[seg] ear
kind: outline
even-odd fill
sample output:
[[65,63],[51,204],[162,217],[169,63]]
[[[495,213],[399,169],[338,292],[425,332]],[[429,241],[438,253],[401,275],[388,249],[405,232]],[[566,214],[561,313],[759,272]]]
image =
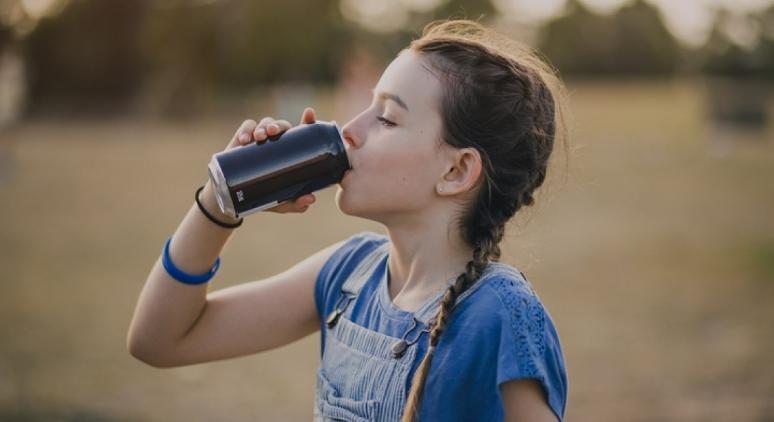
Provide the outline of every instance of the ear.
[[474,148],[464,148],[460,149],[454,149],[450,154],[450,158],[444,172],[441,176],[436,185],[436,191],[440,196],[460,194],[472,190],[476,187],[482,172],[483,163],[479,152]]

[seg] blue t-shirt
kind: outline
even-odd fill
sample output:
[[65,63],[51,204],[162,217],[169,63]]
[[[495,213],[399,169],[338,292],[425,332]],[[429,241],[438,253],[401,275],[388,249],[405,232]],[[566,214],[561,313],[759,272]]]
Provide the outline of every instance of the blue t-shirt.
[[[567,397],[567,376],[558,335],[550,316],[531,286],[520,271],[506,264],[497,262],[491,264],[485,273],[457,304],[439,340],[425,386],[420,411],[420,420],[459,421],[498,421],[504,419],[504,410],[499,386],[506,381],[517,379],[536,379],[542,384],[549,405],[559,419],[563,419]],[[414,322],[414,313],[399,309],[390,300],[387,283],[389,253],[384,255],[353,303],[349,319],[358,325],[385,335],[400,338]],[[389,240],[388,236],[371,232],[361,232],[350,237],[326,262],[319,273],[315,289],[315,299],[321,323],[321,355],[326,343],[326,318],[335,307],[342,285],[362,258]],[[407,393],[416,370],[427,350],[429,337],[425,331],[416,343],[418,349],[406,386]],[[440,291],[438,295],[424,303],[416,313],[437,308],[444,291]]]

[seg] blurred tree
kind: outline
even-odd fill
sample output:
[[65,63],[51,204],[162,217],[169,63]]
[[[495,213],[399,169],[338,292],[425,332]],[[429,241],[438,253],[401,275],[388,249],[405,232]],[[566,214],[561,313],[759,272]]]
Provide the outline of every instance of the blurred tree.
[[[431,18],[433,19],[464,18],[476,20],[482,18],[492,18],[495,12],[495,8],[490,0],[448,0],[432,11]],[[425,24],[428,19],[424,19]]]
[[[384,9],[374,15],[361,16],[356,14],[347,18],[355,25],[347,34],[356,39],[355,43],[361,45],[368,45],[382,62],[388,62],[413,39],[420,37],[423,27],[434,20],[463,18],[483,21],[485,23],[495,17],[496,9],[490,0],[407,0],[399,2],[394,2]],[[379,19],[395,19],[401,24],[390,31],[375,30],[373,21]],[[348,8],[347,0],[340,0],[342,7]],[[393,10],[400,9],[399,13]]]
[[593,13],[577,0],[569,0],[564,14],[548,23],[541,31],[539,38],[539,47],[549,58],[555,66],[565,74],[588,76],[602,76],[617,75],[626,76],[663,75],[672,73],[677,67],[680,57],[680,47],[665,26],[658,11],[654,7],[642,0],[637,0],[609,15],[600,15]]
[[702,69],[707,75],[750,79],[774,79],[774,5],[762,13],[744,17],[748,25],[759,27],[761,35],[752,46],[743,46],[733,41],[724,29],[726,23],[731,17],[727,11],[717,10],[712,30],[708,40],[700,51],[702,59]]
[[120,104],[138,87],[141,80],[141,53],[138,42],[140,24],[147,8],[144,0],[73,0],[59,16],[42,19],[35,30],[26,39],[25,46],[30,75],[30,92],[33,103],[38,103],[44,99],[54,100],[62,98],[72,105],[99,105],[94,111],[104,109],[107,104]]
[[328,0],[292,0],[270,3],[241,0],[203,2],[179,1],[165,7],[154,6],[142,26],[143,51],[149,65],[148,86],[154,102],[161,106],[161,111],[189,113],[220,92],[243,92],[257,85],[300,82],[331,83],[338,71],[339,63],[346,53],[347,44],[346,28],[341,22],[336,2]]
[[333,81],[338,71],[338,64],[345,53],[347,34],[340,15],[337,2],[329,0],[289,0],[267,3],[244,0],[227,2],[218,42],[219,54],[219,68],[224,83],[234,86],[245,86],[259,81],[265,83],[298,81],[325,82]]
[[733,27],[727,24],[730,19],[740,19],[731,15],[726,11],[718,9],[709,39],[699,53],[702,60],[701,68],[707,77],[706,85],[709,114],[715,124],[720,127],[764,129],[769,119],[768,103],[774,80],[774,5],[762,13],[742,17],[747,25],[760,28],[760,35],[753,45],[745,46],[733,41],[726,28]]
[[[273,3],[239,0],[55,0],[62,13],[34,15],[18,0],[0,0],[0,4],[13,6],[0,11],[0,50],[14,42],[25,55],[33,105],[60,98],[68,109],[97,104],[102,111],[105,104],[125,104],[141,91],[151,101],[139,105],[156,104],[154,111],[190,113],[202,108],[202,104],[223,92],[240,94],[258,85],[297,83],[329,84],[337,81],[340,70],[356,48],[365,48],[376,61],[386,63],[412,39],[419,36],[424,25],[434,19],[469,18],[486,22],[497,17],[491,0],[428,0],[390,3],[387,8],[404,7],[408,16],[398,31],[377,34],[355,20],[345,21],[341,0],[288,0]],[[538,46],[564,74],[576,75],[664,75],[672,73],[684,58],[680,48],[663,23],[657,10],[643,0],[635,0],[611,15],[595,15],[578,0],[569,0],[564,14],[550,22],[541,30]],[[727,43],[723,51],[706,52],[706,72],[733,72],[747,60],[752,60],[761,75],[773,75],[774,6],[759,18],[765,35],[752,56]]]
[[[39,0],[35,1],[27,0],[0,0],[0,32],[6,32],[17,40],[23,38],[35,29],[39,21],[46,17],[56,16],[67,4],[69,0]],[[10,41],[8,37],[0,39],[0,49],[2,49],[4,42]]]
[[140,45],[145,72],[142,90],[142,106],[154,114],[185,116],[200,110],[205,105],[217,82],[217,69],[219,56],[217,50],[218,25],[221,9],[218,3],[167,2],[152,4],[144,19],[139,25]]
[[4,50],[5,46],[9,45],[13,39],[12,34],[12,29],[8,26],[0,25],[0,54]]

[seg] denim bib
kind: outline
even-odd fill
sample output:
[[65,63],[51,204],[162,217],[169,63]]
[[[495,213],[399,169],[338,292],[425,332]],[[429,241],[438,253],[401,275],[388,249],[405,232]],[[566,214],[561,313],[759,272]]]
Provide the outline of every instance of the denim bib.
[[[413,313],[394,307],[389,296],[389,242],[382,236],[365,233],[350,238],[324,266],[314,291],[321,322],[321,359],[317,374],[314,413],[314,421],[399,421],[402,416],[413,375],[427,350],[429,329],[443,297],[444,289]],[[558,336],[550,318],[523,275],[508,265],[492,262],[476,283],[460,295],[438,345],[426,383],[419,420],[468,421],[503,421],[504,411],[499,386],[508,380],[530,378],[538,380],[544,388],[550,405],[561,421],[567,397],[567,380]],[[446,282],[453,283],[456,277]]]
[[424,323],[435,311],[434,306],[425,306],[415,314],[415,323],[399,338],[386,335],[361,326],[351,321],[352,304],[356,299],[362,286],[367,282],[373,269],[388,251],[389,244],[385,243],[366,256],[342,286],[336,309],[329,315],[325,325],[327,332],[326,340],[320,367],[317,372],[317,378],[314,421],[345,421],[362,422],[399,420],[404,409],[407,392],[408,377],[416,357],[417,350],[416,343],[423,332]]

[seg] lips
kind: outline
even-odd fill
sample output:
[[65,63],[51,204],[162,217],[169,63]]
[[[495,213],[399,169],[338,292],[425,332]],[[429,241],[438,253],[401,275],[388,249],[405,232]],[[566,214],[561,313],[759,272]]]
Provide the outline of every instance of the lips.
[[349,167],[345,170],[344,175],[346,175],[353,171],[354,171],[354,166],[353,166],[351,158],[349,158],[348,161]]
[[348,175],[354,171],[354,166],[352,165],[352,161],[349,149],[346,150],[348,161],[349,167],[346,169],[342,176],[342,180]]

